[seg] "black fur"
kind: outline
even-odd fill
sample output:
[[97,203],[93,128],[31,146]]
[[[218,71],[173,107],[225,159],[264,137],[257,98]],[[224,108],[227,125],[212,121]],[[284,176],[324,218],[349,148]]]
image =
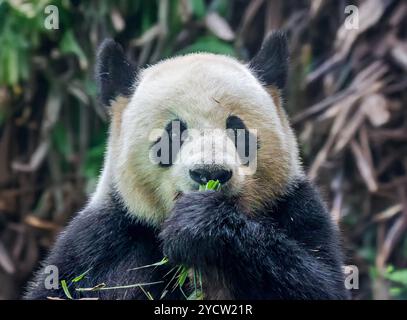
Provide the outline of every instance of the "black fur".
[[[127,299],[146,299],[145,294],[138,288],[101,291],[78,293],[74,288],[91,288],[104,282],[108,287],[159,281],[163,280],[165,275],[170,269],[166,266],[128,271],[132,268],[148,265],[159,261],[163,258],[157,235],[158,231],[154,228],[146,225],[130,217],[115,196],[110,202],[98,208],[87,208],[75,217],[60,236],[50,254],[43,264],[44,268],[49,265],[56,265],[59,270],[59,280],[66,280],[69,285],[71,280],[85,272],[90,270],[82,280],[71,286],[70,292],[74,298]],[[44,280],[47,275],[42,268],[37,274],[26,295],[25,299],[45,299],[49,297],[67,298],[60,285],[58,290],[45,289]],[[164,289],[164,283],[143,287],[150,292],[155,299],[159,298]],[[174,299],[180,298],[179,292],[176,291],[166,297]]]
[[342,262],[337,233],[317,193],[308,181],[303,181],[275,205],[270,208],[252,215],[238,207],[236,199],[229,199],[219,192],[210,191],[187,194],[177,202],[172,214],[166,222],[160,235],[164,245],[164,253],[174,263],[183,264],[194,267],[202,271],[204,279],[218,279],[225,287],[225,296],[235,299],[345,299],[349,296],[345,289],[341,267]]
[[119,95],[127,97],[131,95],[134,91],[133,86],[135,82],[137,70],[125,57],[122,47],[112,39],[106,39],[100,46],[97,56],[96,67],[96,79],[98,86],[99,94],[101,102],[106,106],[110,106],[111,102]]
[[280,89],[284,88],[286,82],[288,70],[288,63],[289,53],[287,39],[285,33],[280,31],[275,31],[268,36],[263,43],[260,50],[250,62],[249,67],[262,82],[266,86],[272,85]]
[[[208,293],[207,298],[260,299],[343,299],[349,297],[344,287],[341,266],[342,261],[338,240],[338,233],[317,193],[308,181],[301,181],[293,187],[289,194],[261,212],[247,213],[237,205],[236,199],[230,199],[221,192],[192,192],[181,197],[161,229],[161,246],[157,236],[159,231],[130,218],[118,201],[113,199],[108,205],[86,209],[75,218],[60,237],[43,265],[57,265],[60,271],[60,279],[70,280],[89,269],[89,273],[78,285],[82,287],[92,287],[103,282],[110,286],[159,281],[173,264],[184,264],[202,271],[204,279],[217,279],[203,284],[206,289],[215,284],[221,287],[219,295]],[[105,299],[146,299],[140,288],[85,293],[81,295],[71,290],[75,297],[97,297]],[[44,275],[41,270],[25,297],[29,299],[42,299],[48,297],[65,297],[63,290],[48,290],[44,288]],[[128,269],[160,261],[164,254],[170,258],[170,265],[128,272]],[[157,300],[161,295],[164,285],[155,285],[147,288]],[[177,291],[166,298],[181,299],[181,295]]]

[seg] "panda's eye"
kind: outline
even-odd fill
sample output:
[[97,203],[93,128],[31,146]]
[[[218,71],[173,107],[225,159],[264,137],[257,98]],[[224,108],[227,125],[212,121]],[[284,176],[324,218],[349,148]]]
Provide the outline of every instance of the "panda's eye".
[[[157,152],[157,157],[160,159],[158,163],[161,167],[167,167],[171,166],[184,141],[181,139],[183,133],[187,128],[186,124],[183,120],[176,119],[169,122],[164,129],[164,133],[166,136],[166,140],[161,137],[159,138],[156,143],[163,142],[169,142],[167,143],[161,143],[161,148]],[[163,152],[167,152],[164,156]]]
[[[229,137],[234,143],[240,158],[243,159],[247,159],[250,155],[249,143],[253,141],[257,141],[257,149],[258,145],[257,139],[251,139],[252,134],[247,128],[242,119],[236,116],[232,116],[227,117],[226,123],[226,127]],[[239,145],[244,141],[244,146]],[[249,161],[244,164],[248,165],[250,158]],[[244,140],[242,136],[242,135],[244,135]]]

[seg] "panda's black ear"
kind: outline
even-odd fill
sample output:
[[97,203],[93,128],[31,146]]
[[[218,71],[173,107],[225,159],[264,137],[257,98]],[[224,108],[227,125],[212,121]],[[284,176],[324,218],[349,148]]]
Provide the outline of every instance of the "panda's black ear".
[[288,64],[289,52],[286,34],[281,31],[275,31],[266,37],[259,51],[249,63],[249,67],[257,77],[260,80],[267,86],[272,85],[279,89],[283,89],[286,82],[288,71]]
[[98,87],[99,95],[101,101],[105,106],[109,106],[113,100],[119,96],[123,96],[127,97],[131,95],[133,90],[133,86],[135,81],[137,68],[128,61],[121,46],[112,39],[105,39],[100,46],[97,54],[95,75]]

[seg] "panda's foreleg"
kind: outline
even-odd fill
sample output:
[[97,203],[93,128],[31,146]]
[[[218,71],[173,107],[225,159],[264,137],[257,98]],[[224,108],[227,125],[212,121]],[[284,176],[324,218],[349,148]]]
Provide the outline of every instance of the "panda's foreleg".
[[[112,299],[147,299],[148,297],[139,286],[132,287],[132,285],[142,283],[158,283],[146,286],[146,290],[156,299],[160,298],[165,285],[162,281],[169,269],[165,265],[158,268],[136,268],[154,263],[162,259],[162,252],[159,245],[155,228],[145,224],[133,218],[121,211],[121,207],[112,202],[110,206],[103,206],[96,208],[86,208],[73,219],[59,237],[34,279],[29,285],[24,299],[69,298],[61,285],[61,280],[66,281],[71,295],[74,299],[87,298]],[[92,288],[96,286],[117,287],[117,289],[104,290],[77,291],[81,288]],[[171,299],[181,297],[179,292],[168,293],[166,298]],[[82,274],[84,274],[80,281],[74,283],[71,281]]]
[[[161,235],[164,252],[169,258],[171,262],[183,264],[201,270],[204,275],[208,272],[217,272],[216,278],[224,285],[231,298],[242,299],[265,299],[269,298],[308,299],[339,299],[348,297],[344,291],[341,271],[334,260],[330,259],[331,252],[314,254],[306,245],[288,237],[285,233],[271,217],[265,218],[251,218],[239,210],[234,202],[218,192],[194,192],[183,196],[176,204],[171,215],[165,223]],[[321,245],[328,239],[320,239]]]

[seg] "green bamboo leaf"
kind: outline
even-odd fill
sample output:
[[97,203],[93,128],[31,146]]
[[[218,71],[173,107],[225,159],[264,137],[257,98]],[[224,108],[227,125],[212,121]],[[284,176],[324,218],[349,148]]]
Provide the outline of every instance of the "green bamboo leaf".
[[74,290],[79,291],[85,292],[94,291],[100,291],[111,290],[126,289],[140,287],[145,286],[154,285],[163,283],[163,281],[155,281],[157,282],[143,283],[138,283],[134,284],[126,285],[119,286],[107,287],[104,283],[91,288],[77,288]]
[[178,278],[178,282],[177,280],[179,286],[182,287],[184,284],[188,276],[188,268],[185,266],[183,266]]
[[137,270],[151,267],[155,267],[167,264],[169,260],[168,259],[167,257],[164,257],[161,261],[151,264],[138,267],[129,269],[127,270],[130,271]]
[[407,286],[407,269],[404,269],[400,270],[394,271],[390,273],[387,273],[384,275],[386,279],[399,283],[403,285]]
[[210,190],[219,191],[221,187],[219,180],[213,181],[215,180],[209,180],[206,185],[200,185],[199,190],[200,191]]
[[73,283],[74,283],[78,282],[84,278],[87,273],[90,273],[88,272],[92,269],[88,269],[88,270],[76,277],[72,280],[70,281]]
[[64,292],[67,298],[72,300],[73,298],[69,291],[69,289],[65,280],[61,280],[61,285]]
[[17,83],[19,79],[18,77],[19,73],[18,62],[18,54],[16,51],[12,50],[9,51],[8,63],[7,68],[8,66],[8,83],[12,85],[16,84]]
[[76,39],[72,30],[68,30],[70,31],[65,32],[61,41],[60,48],[62,53],[71,53],[77,56],[80,66],[82,69],[86,69],[88,65],[88,61],[85,54]]

